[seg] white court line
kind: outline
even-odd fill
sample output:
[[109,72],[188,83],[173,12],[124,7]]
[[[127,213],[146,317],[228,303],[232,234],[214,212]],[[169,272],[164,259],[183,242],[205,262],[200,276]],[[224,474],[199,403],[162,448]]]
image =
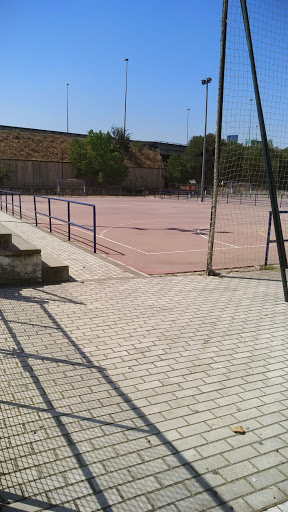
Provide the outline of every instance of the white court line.
[[[103,237],[99,236],[104,240],[109,241],[113,243],[130,249],[147,255],[151,255],[170,254],[182,253],[197,252],[207,252],[207,248],[199,249],[195,249],[180,251],[173,251],[153,252],[149,252],[143,251],[122,243]],[[265,247],[265,245],[245,246],[231,246],[233,245],[229,246],[234,249],[240,249],[256,247]],[[224,250],[227,248],[218,247],[220,248],[215,248],[215,250]],[[85,232],[79,228],[78,228],[74,228],[79,230]],[[100,235],[96,235],[97,237]],[[91,231],[90,234],[92,235]]]
[[[109,241],[113,243],[140,253],[147,255],[175,254],[179,253],[202,252],[207,252],[207,248],[199,249],[195,249],[180,251],[172,251],[152,252],[148,252],[140,250],[126,244],[120,243],[102,236],[102,234],[98,235],[96,233],[96,237],[101,238],[104,240]],[[227,244],[223,242],[218,242],[228,246],[234,249],[256,248],[259,247],[266,247],[266,244],[260,245],[236,246],[235,245]],[[93,232],[82,229],[78,227],[71,226],[76,230],[86,233],[92,236]],[[197,231],[202,238],[209,239],[204,235],[199,232],[201,229],[208,229],[204,227],[200,227]],[[215,248],[215,250],[224,250],[227,248],[218,247],[220,248]],[[67,225],[64,223],[57,223],[57,225]],[[102,233],[113,228],[111,227],[103,231]],[[143,222],[142,220],[137,223]],[[128,224],[132,224],[132,222]],[[120,224],[120,226],[124,224]],[[28,213],[30,212],[25,212]]]
[[132,224],[137,224],[145,222],[143,221],[138,221],[134,222],[135,221],[127,223],[126,224],[122,223],[117,225],[112,226],[108,228],[107,228],[100,233],[101,234],[96,236],[102,237],[104,233],[105,233],[111,229]]
[[[201,230],[204,229],[211,229],[208,227],[202,227],[197,229],[197,233],[202,237],[208,240],[209,238],[201,233]],[[238,248],[240,246],[237,246],[230,244],[222,242],[215,240],[214,239],[214,243],[218,243],[222,244],[227,245],[234,248]]]

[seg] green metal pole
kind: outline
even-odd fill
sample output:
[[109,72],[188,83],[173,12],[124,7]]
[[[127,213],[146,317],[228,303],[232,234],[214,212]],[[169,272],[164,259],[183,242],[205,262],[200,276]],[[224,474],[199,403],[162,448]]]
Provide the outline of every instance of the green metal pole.
[[206,270],[206,275],[213,275],[214,273],[212,266],[213,250],[214,246],[215,232],[216,216],[218,192],[219,180],[220,151],[221,147],[222,118],[223,106],[224,78],[225,65],[226,43],[227,26],[228,4],[228,0],[223,0],[221,32],[220,55],[218,90],[218,97],[217,116],[216,127],[215,150],[214,174],[212,204],[211,209],[210,225],[208,245],[207,263]]

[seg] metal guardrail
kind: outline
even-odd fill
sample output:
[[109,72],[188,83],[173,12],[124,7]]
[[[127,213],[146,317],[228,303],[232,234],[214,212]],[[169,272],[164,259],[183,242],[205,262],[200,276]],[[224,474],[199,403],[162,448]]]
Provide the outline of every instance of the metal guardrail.
[[[57,220],[66,224],[67,224],[67,235],[69,242],[71,239],[71,225],[93,233],[93,249],[96,254],[96,209],[95,204],[80,202],[57,198],[43,196],[33,195],[34,207],[34,214],[36,227],[38,224],[38,215],[48,217],[49,221],[49,229],[52,233],[52,219]],[[93,208],[92,209],[92,216],[93,228],[90,228],[71,221],[71,211],[70,204],[75,204]],[[51,210],[51,201],[59,201],[67,203],[67,220],[52,215]],[[37,210],[37,199],[42,199],[47,200],[48,204],[48,214],[41,212]]]
[[[239,204],[253,204],[257,207],[257,204],[265,204],[263,203],[271,204],[269,193],[251,192],[247,192],[231,193],[230,191],[225,193],[221,192],[218,194],[219,200],[225,199],[226,203],[239,202]],[[280,209],[284,202],[285,203],[288,198],[288,193],[283,193],[278,195],[279,205]]]
[[[267,266],[268,260],[269,249],[270,243],[275,243],[277,242],[276,238],[275,240],[271,240],[271,236],[272,218],[272,211],[269,211],[268,229],[267,234],[266,245],[265,256],[265,260],[264,265]],[[288,210],[281,210],[280,209],[279,214],[288,214]],[[286,253],[285,256],[285,260],[284,264],[286,269],[287,267],[288,269]],[[288,242],[288,239],[284,239],[284,242]]]
[[178,199],[185,197],[187,200],[191,198],[196,198],[198,202],[198,195],[197,191],[177,190],[166,190],[162,189],[164,190],[155,191],[154,196],[155,199],[158,194],[160,198],[164,198],[164,200],[167,196],[169,199],[173,197],[175,197]]
[[[17,192],[10,191],[4,190],[0,190],[0,206],[1,212],[3,209],[3,202],[4,204],[4,208],[6,213],[12,213],[13,217],[15,214],[15,208],[18,209],[20,219],[22,216],[21,195],[21,193]],[[17,197],[18,199],[18,204],[13,200]],[[11,210],[9,212],[9,206],[11,206]],[[8,200],[11,195],[11,201]],[[3,198],[4,195],[4,200]]]

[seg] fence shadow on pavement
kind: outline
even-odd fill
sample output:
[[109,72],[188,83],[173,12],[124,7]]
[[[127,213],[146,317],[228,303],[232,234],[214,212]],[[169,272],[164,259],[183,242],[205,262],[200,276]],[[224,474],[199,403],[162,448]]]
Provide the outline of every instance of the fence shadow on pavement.
[[[15,409],[28,411],[40,413],[52,418],[59,436],[64,440],[70,454],[73,458],[76,468],[82,472],[83,481],[87,482],[90,494],[94,496],[102,510],[113,511],[113,506],[97,481],[97,477],[90,466],[85,454],[77,444],[64,420],[68,418],[81,421],[83,429],[90,423],[101,426],[108,426],[118,431],[134,430],[156,439],[158,444],[164,446],[167,454],[175,458],[175,465],[184,467],[187,474],[187,480],[192,478],[195,485],[196,493],[185,497],[203,496],[205,492],[206,505],[202,510],[218,505],[219,510],[226,511],[230,509],[228,504],[213,487],[173,445],[169,440],[149,419],[109,375],[104,367],[97,366],[49,310],[49,296],[52,301],[69,302],[66,298],[39,287],[34,289],[38,295],[43,293],[43,298],[25,296],[25,289],[16,288],[5,295],[5,289],[0,292],[0,298],[28,303],[39,309],[39,316],[43,318],[43,312],[49,326],[41,324],[43,328],[55,328],[67,340],[74,351],[76,360],[80,357],[80,361],[71,359],[71,352],[69,352],[70,359],[55,357],[40,353],[36,354],[25,351],[21,339],[17,334],[13,325],[14,319],[9,320],[2,310],[0,314],[0,319],[9,338],[9,346],[13,342],[15,347],[6,349],[1,347],[0,358],[5,357],[5,367],[9,366],[9,360],[17,361],[18,368],[23,372],[19,383],[21,387],[21,378],[28,375],[32,382],[37,396],[43,403],[43,407],[14,400],[0,400],[0,404],[6,407],[11,407],[10,417]],[[95,378],[102,381],[112,393],[118,395],[128,409],[122,409],[125,415],[125,410],[130,410],[137,420],[139,426],[129,423],[132,414],[128,415],[128,420],[120,423],[87,415],[68,412],[54,406],[53,400],[42,381],[43,372],[33,368],[33,363],[40,361],[47,364],[51,363],[61,365],[61,384],[65,379],[64,368],[69,367],[87,369],[95,371]],[[21,510],[21,503],[29,504],[37,510],[52,508],[60,512],[76,512],[76,509],[65,506],[74,499],[84,499],[88,492],[75,497],[75,491],[71,495],[68,487],[67,492],[67,499],[62,499],[63,505],[40,499],[48,488],[43,486],[44,479],[33,480],[35,490],[34,494],[30,492],[20,494],[17,490],[20,484],[22,491],[28,483],[21,480],[21,473],[18,473],[18,485],[0,492],[4,501],[3,512],[10,510],[9,503],[13,503],[13,511]],[[15,459],[24,455],[16,444],[15,448]],[[9,481],[9,468],[3,475]],[[84,304],[76,301],[70,302],[77,304]],[[27,321],[27,326],[31,327],[31,322]],[[106,446],[108,456],[109,446]],[[15,322],[20,322],[16,317]],[[153,442],[149,447],[153,447]],[[21,320],[22,324],[26,322]],[[89,388],[89,380],[87,386]]]

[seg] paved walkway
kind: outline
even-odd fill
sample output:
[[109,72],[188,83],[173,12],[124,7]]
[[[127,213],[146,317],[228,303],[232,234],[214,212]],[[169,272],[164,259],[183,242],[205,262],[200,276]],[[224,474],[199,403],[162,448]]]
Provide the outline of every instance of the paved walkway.
[[[0,219],[46,251],[52,251],[69,264],[74,281],[58,285],[0,289],[0,446],[2,451],[0,492],[3,512],[52,510],[56,512],[146,512],[155,510],[163,512],[242,512],[267,510],[287,512],[288,486],[288,377],[287,373],[288,305],[284,303],[281,283],[277,272],[234,273],[220,278],[191,275],[148,278],[126,270],[33,227],[0,213]],[[239,436],[232,432],[233,427],[242,425],[247,433]]]

